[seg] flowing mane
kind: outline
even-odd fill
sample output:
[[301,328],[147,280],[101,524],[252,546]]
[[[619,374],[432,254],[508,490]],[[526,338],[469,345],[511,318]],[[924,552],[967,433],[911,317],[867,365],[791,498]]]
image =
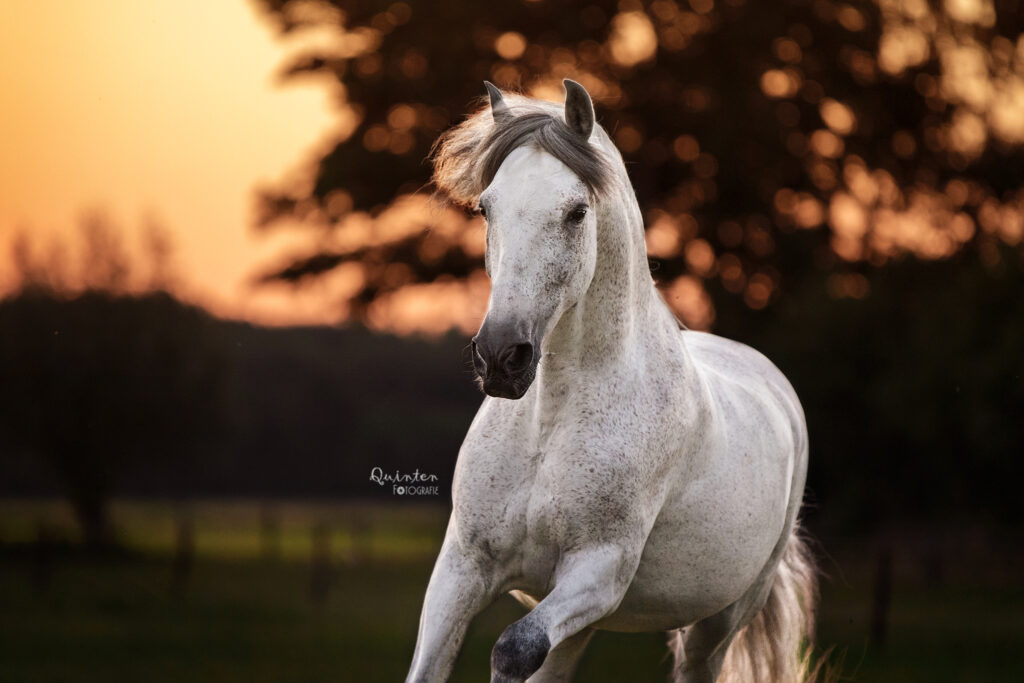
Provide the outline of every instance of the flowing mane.
[[484,106],[462,123],[444,133],[435,144],[432,154],[434,165],[433,179],[436,187],[456,203],[471,206],[491,181],[504,160],[514,150],[525,145],[533,145],[547,152],[566,165],[585,184],[593,196],[603,193],[612,185],[617,175],[614,163],[604,148],[610,146],[610,138],[597,126],[589,143],[570,129],[563,119],[562,106],[514,94],[504,94],[505,99],[510,106],[510,114],[495,121],[489,107]]

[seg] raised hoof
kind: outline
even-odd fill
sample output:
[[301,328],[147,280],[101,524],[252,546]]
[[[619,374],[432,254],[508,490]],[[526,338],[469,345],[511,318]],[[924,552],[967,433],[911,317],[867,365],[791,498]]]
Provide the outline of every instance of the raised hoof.
[[491,663],[491,683],[522,683],[542,666],[550,648],[550,641],[542,628],[525,618],[510,625],[502,634],[492,650]]

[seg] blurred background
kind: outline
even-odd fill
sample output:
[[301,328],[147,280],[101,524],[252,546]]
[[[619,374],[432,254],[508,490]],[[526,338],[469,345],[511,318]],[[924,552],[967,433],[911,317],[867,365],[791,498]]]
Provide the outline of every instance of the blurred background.
[[[668,303],[687,324],[750,343],[780,365],[804,400],[813,446],[805,517],[824,571],[816,653],[847,681],[1024,681],[1020,478],[1024,472],[1024,8],[1018,0],[779,0],[530,1],[230,0],[221,3],[14,0],[0,9],[0,679],[14,681],[401,681],[411,657],[421,599],[446,522],[454,457],[479,401],[465,347],[486,307],[482,221],[431,197],[429,152],[435,138],[479,104],[483,81],[560,102],[564,76],[583,83],[625,158],[645,215],[651,270]],[[669,668],[662,635],[600,634],[588,650],[579,681],[664,680]],[[476,620],[453,680],[481,680],[495,638],[521,611],[505,598]],[[376,467],[437,476],[437,495],[400,496],[369,478]]]

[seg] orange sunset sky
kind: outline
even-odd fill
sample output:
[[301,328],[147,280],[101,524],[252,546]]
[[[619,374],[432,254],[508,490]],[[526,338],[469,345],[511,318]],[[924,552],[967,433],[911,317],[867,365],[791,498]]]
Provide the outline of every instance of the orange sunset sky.
[[82,212],[103,210],[120,226],[128,249],[141,249],[140,226],[153,217],[168,228],[173,242],[173,265],[182,295],[224,315],[275,323],[336,320],[338,313],[314,296],[294,297],[285,290],[253,290],[249,283],[256,274],[303,235],[289,229],[262,235],[252,228],[255,187],[277,180],[328,138],[332,119],[328,91],[313,84],[281,87],[275,83],[275,71],[293,47],[279,41],[247,0],[137,2],[130,0],[5,0],[0,6],[0,286],[11,286],[9,245],[15,232],[26,231],[41,248],[58,238],[74,247]]
[[[59,244],[73,263],[79,250],[82,216],[101,210],[119,227],[130,251],[143,255],[147,226],[156,222],[170,231],[175,293],[220,315],[271,324],[332,323],[346,317],[346,300],[362,283],[358,262],[345,264],[297,291],[282,285],[254,287],[255,277],[283,264],[289,256],[314,254],[324,235],[312,226],[255,230],[256,189],[289,178],[322,148],[351,133],[355,115],[345,116],[332,88],[308,80],[282,87],[275,76],[290,55],[312,44],[340,39],[329,27],[299,30],[287,42],[279,39],[250,0],[3,0],[0,11],[0,296],[18,282],[9,254],[14,237],[25,233],[43,257]],[[1002,198],[969,191],[968,179],[954,178],[943,187],[919,183],[902,189],[888,172],[844,151],[844,138],[857,130],[857,111],[827,96],[819,104],[823,126],[809,137],[807,157],[832,178],[841,163],[843,184],[826,199],[782,187],[774,197],[774,210],[788,222],[806,229],[830,228],[832,248],[843,261],[884,260],[909,251],[925,258],[948,258],[980,230],[1014,246],[1024,241],[1024,195]],[[934,54],[940,74],[925,77],[934,104],[951,109],[949,121],[921,128],[966,167],[990,146],[1015,147],[1024,143],[1024,38],[977,38],[996,22],[992,4],[977,0],[947,0],[939,10],[917,2],[908,16],[893,3],[882,3],[883,29],[876,58],[865,56],[871,71],[899,79]],[[665,285],[666,299],[692,327],[707,328],[715,315],[702,278],[719,278],[753,308],[765,306],[774,286],[765,273],[747,279],[738,260],[718,268],[710,243],[692,235],[684,245],[674,217],[654,212],[647,235],[649,254],[665,258],[683,255],[690,272]],[[462,282],[439,281],[405,286],[374,301],[366,316],[371,327],[399,333],[440,333],[453,326],[469,333],[480,323],[489,285],[482,271]],[[424,196],[396,200],[381,216],[347,215],[333,247],[393,239],[421,229]],[[650,18],[642,12],[620,12],[608,40],[609,58],[623,66],[653,58],[659,43]],[[794,66],[764,70],[758,83],[765,97],[781,102],[796,97],[802,82]],[[553,60],[550,73],[540,75],[528,94],[559,100],[564,75],[601,84],[597,78]],[[466,230],[462,212],[451,213],[433,226],[483,254],[483,230]],[[509,31],[494,39],[496,55],[522,54],[525,37]],[[970,194],[980,206],[976,221],[962,209]],[[863,296],[867,285],[842,286],[840,295]],[[914,155],[914,137],[901,130],[902,146]]]

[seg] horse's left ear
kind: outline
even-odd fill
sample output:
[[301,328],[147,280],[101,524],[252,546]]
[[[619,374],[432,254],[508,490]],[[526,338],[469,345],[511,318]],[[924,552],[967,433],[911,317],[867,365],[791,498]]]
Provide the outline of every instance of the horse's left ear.
[[585,139],[589,139],[595,125],[595,114],[590,96],[582,85],[570,79],[564,79],[563,84],[567,93],[564,112],[565,120],[569,127]]

